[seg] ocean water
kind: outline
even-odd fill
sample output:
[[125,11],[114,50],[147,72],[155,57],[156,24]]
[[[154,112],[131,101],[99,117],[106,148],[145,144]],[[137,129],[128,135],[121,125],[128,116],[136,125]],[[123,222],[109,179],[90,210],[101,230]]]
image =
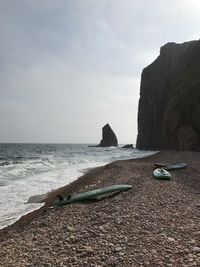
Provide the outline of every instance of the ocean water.
[[32,203],[27,203],[27,200],[32,196],[46,193],[68,184],[82,175],[86,169],[104,165],[113,161],[126,159],[144,157],[156,152],[150,151],[140,151],[136,149],[126,149],[111,147],[107,148],[93,147],[89,147],[88,144],[0,144],[0,229],[18,220],[21,216],[41,207],[44,204]]

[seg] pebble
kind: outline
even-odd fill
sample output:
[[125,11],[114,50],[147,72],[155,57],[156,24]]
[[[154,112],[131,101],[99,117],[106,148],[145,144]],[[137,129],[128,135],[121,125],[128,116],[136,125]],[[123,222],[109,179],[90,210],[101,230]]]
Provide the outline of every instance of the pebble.
[[74,231],[74,227],[70,226],[68,226],[67,229],[69,232],[73,232]]
[[168,237],[168,240],[171,242],[175,242],[175,239],[171,237]]
[[85,252],[92,253],[94,251],[92,247],[90,246],[87,246],[83,247],[83,249]]
[[69,237],[71,240],[75,240],[76,238],[76,237],[72,235]]
[[116,252],[118,252],[122,250],[122,247],[118,246],[119,247],[115,247],[114,250]]
[[192,251],[196,253],[200,253],[200,247],[196,247],[198,246],[194,247],[193,246]]

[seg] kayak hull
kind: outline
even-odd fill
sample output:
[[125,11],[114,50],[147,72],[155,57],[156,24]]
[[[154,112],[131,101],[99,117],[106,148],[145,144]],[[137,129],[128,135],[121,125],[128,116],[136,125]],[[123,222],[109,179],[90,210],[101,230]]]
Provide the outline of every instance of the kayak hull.
[[154,178],[161,180],[169,180],[171,179],[171,175],[168,171],[163,168],[158,168],[154,170],[153,173]]
[[76,194],[70,197],[68,196],[64,197],[63,200],[57,200],[54,205],[57,206],[61,206],[75,202],[76,202],[93,199],[101,195],[103,195],[116,192],[125,191],[130,189],[133,187],[130,185],[125,184],[122,184],[118,185],[113,185],[102,188],[92,190]]
[[187,164],[185,163],[178,163],[174,164],[171,164],[164,167],[165,170],[170,171],[176,170],[183,169],[187,168]]
[[159,167],[164,169],[168,171],[179,170],[179,169],[183,169],[187,168],[188,164],[180,162],[176,163],[171,163],[173,164],[168,163],[164,164],[166,163],[159,163],[153,164],[157,167]]

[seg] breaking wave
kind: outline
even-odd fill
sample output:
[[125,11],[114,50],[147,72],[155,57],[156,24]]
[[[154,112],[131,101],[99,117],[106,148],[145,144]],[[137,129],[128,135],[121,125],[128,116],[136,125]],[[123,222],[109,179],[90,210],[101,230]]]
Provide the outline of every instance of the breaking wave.
[[124,149],[113,147],[106,148],[92,147],[82,144],[0,144],[0,229],[12,223],[25,214],[35,209],[39,208],[42,204],[25,204],[31,196],[43,194],[50,191],[70,183],[71,182],[79,177],[87,170],[91,168],[101,166],[113,161],[117,160],[143,157],[154,152],[142,152],[135,149]]

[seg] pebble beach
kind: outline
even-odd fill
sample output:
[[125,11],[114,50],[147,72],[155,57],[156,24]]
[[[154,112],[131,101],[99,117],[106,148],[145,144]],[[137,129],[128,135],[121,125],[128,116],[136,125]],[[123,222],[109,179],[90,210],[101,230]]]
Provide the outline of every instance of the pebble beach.
[[[117,161],[107,165],[93,169],[69,185],[49,194],[43,207],[23,217],[14,224],[5,228],[0,231],[0,266],[5,267],[62,267],[81,266],[90,267],[146,267],[181,267],[200,266],[200,152],[186,152],[162,151],[148,157],[140,159]],[[113,184],[129,184],[133,186],[131,190],[97,200],[83,203],[76,203],[56,208],[51,208],[56,199],[57,194],[67,195],[96,188],[107,186]],[[155,180],[152,176],[154,163],[183,162],[188,163],[188,168],[171,172],[173,178],[169,181]]]

